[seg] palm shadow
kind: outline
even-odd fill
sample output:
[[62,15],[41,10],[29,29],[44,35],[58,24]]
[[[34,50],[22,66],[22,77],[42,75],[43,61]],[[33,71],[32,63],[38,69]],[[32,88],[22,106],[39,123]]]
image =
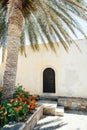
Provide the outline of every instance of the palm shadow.
[[[35,130],[54,130],[64,126],[68,124],[69,123],[66,123],[62,122],[62,119],[54,119],[56,120],[46,121],[48,122],[43,122],[39,124],[38,123],[34,129]],[[45,119],[44,115],[41,119]],[[53,124],[53,125],[50,124],[54,123]]]

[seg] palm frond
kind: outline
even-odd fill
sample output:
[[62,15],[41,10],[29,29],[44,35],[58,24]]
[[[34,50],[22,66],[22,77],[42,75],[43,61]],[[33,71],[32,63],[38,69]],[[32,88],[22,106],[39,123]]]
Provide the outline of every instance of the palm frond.
[[7,38],[7,23],[6,18],[7,4],[8,0],[0,0],[0,46],[5,46]]
[[0,8],[6,7],[7,4],[9,0],[0,0]]
[[[70,31],[76,38],[77,36],[77,34],[75,30],[76,29],[83,34],[86,38],[86,35],[80,26],[79,23],[71,14],[73,14],[84,19],[85,20],[87,20],[87,10],[86,6],[82,0],[22,0],[22,8],[21,10],[25,19],[25,25],[27,29],[25,30],[23,31],[22,35],[21,39],[22,37],[22,50],[23,50],[25,42],[24,39],[25,31],[27,30],[28,32],[30,42],[33,49],[34,50],[39,50],[39,45],[38,45],[40,41],[39,38],[44,44],[46,48],[46,42],[48,42],[50,47],[55,51],[54,42],[56,41],[57,43],[57,37],[63,46],[66,50],[67,51],[70,45],[70,44],[68,43],[73,42],[72,36],[71,38]],[[9,2],[9,0],[0,0],[0,45],[4,44],[6,41],[7,32],[6,13],[7,9],[7,5]]]
[[[38,38],[41,37],[39,30],[41,30],[41,33],[42,31],[45,37],[44,40],[46,43],[46,38],[51,48],[55,51],[54,43],[55,39],[55,37],[53,41],[53,37],[55,33],[56,35],[61,43],[62,43],[63,47],[67,50],[72,42],[73,42],[73,40],[69,33],[69,29],[72,32],[75,37],[77,37],[77,35],[75,29],[76,29],[83,34],[86,38],[86,35],[80,26],[77,20],[73,17],[72,17],[71,13],[73,13],[86,20],[87,18],[86,14],[84,15],[83,16],[83,12],[85,13],[87,10],[83,5],[78,3],[78,2],[71,0],[54,0],[35,0],[35,2],[34,3],[37,10],[32,12],[31,10],[30,15],[27,22],[27,26],[29,23],[28,29],[31,45],[32,43],[34,50],[35,48],[35,46],[33,46],[38,44]],[[34,21],[36,20],[37,22]],[[36,26],[38,25],[39,27]],[[33,17],[32,15],[33,13]],[[56,25],[56,29],[55,27]]]
[[24,29],[23,27],[22,32],[20,39],[20,50],[21,54],[24,54],[26,58],[27,55],[26,55],[25,42],[25,36]]
[[22,12],[24,17],[29,17],[29,16],[31,12],[32,10],[32,12],[37,10],[35,5],[35,1],[33,0],[23,0],[22,7]]

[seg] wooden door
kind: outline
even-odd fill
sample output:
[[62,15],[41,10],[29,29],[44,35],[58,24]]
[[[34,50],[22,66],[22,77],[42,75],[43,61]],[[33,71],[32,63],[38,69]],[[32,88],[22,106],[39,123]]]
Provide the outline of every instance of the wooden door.
[[55,93],[55,73],[53,69],[49,68],[48,68],[44,70],[43,75],[43,92],[46,93]]

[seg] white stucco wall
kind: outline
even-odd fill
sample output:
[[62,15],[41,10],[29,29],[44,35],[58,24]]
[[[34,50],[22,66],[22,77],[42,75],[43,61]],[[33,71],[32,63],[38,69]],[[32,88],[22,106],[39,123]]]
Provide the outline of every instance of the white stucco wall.
[[[40,45],[40,50],[38,53],[37,51],[35,52],[30,48],[32,47],[26,47],[27,58],[26,59],[24,55],[19,54],[18,66],[17,79],[16,83],[20,83],[33,94],[38,94],[42,95],[42,94],[46,95],[43,92],[43,72],[45,68],[51,67],[55,72],[56,89],[56,93],[54,94],[48,94],[51,95],[63,96],[72,97],[86,97],[87,99],[87,40],[79,40],[78,43],[79,47],[80,47],[82,52],[79,52],[75,45],[73,44],[72,44],[70,49],[69,49],[68,53],[64,50],[62,46],[61,45],[58,49],[56,46],[57,50],[55,54],[50,48],[48,51],[42,46],[44,45]],[[2,73],[1,74],[2,76]]]

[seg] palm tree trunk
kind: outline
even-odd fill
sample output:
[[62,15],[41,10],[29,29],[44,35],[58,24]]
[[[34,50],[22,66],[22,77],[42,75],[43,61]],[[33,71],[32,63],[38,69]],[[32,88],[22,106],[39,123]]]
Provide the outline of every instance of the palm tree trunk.
[[18,53],[20,41],[20,39],[22,28],[23,20],[23,16],[21,11],[22,7],[22,0],[10,0],[8,7],[8,34],[7,49],[7,54],[6,63],[5,70],[3,78],[3,91],[2,98],[8,98],[13,97],[14,87],[15,87],[16,75],[17,69]]

